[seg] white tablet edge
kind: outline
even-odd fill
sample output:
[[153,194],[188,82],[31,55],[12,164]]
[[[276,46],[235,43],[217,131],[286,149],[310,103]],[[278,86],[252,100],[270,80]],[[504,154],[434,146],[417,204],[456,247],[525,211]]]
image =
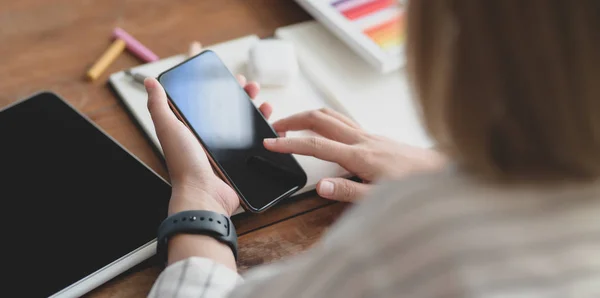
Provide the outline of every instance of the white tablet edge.
[[54,295],[50,296],[50,298],[55,298],[80,297],[85,294],[109,281],[120,274],[148,259],[156,253],[156,238],[150,242],[144,245],[130,253],[111,263],[93,273],[74,283]]

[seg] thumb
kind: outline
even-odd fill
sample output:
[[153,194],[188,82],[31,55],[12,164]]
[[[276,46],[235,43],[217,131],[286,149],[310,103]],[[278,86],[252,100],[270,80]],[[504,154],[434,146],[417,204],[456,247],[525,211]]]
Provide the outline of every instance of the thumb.
[[362,198],[370,188],[370,185],[356,182],[347,179],[341,178],[328,178],[320,181],[317,185],[317,193],[321,196],[325,198],[339,201],[348,202],[353,202],[357,200]]
[[176,137],[174,130],[176,130],[180,124],[180,122],[170,108],[165,91],[159,82],[153,78],[146,78],[144,82],[145,87],[148,94],[148,99],[147,106],[154,124],[156,133],[163,147],[163,150],[168,149],[164,147],[173,142],[168,139]]
[[149,77],[144,80],[144,84],[148,97],[147,106],[148,104],[148,109],[153,116],[160,114],[164,109],[166,104],[168,105],[165,91],[157,80],[153,78]]

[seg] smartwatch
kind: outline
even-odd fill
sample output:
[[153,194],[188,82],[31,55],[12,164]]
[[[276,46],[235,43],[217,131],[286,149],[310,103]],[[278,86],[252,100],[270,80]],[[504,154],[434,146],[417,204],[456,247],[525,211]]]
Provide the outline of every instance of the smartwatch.
[[193,234],[209,236],[229,246],[232,250],[234,256],[237,262],[237,235],[234,226],[229,217],[215,212],[202,210],[191,210],[177,213],[170,216],[163,221],[158,229],[157,244],[157,254],[166,263],[168,254],[167,253],[169,239],[178,234]]

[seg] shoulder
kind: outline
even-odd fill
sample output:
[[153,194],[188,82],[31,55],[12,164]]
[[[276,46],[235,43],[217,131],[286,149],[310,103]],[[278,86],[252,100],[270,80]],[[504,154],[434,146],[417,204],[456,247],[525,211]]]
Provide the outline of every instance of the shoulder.
[[[399,226],[412,219],[409,215],[421,214],[432,210],[431,206],[450,204],[452,200],[459,198],[472,197],[479,187],[473,179],[461,174],[448,170],[441,172],[415,175],[398,180],[381,181],[375,185],[370,194],[357,203],[338,221],[325,240],[336,239],[357,235],[362,232],[372,235],[371,231],[379,229],[387,225]],[[428,214],[421,217],[430,219],[435,216]]]
[[369,195],[355,205],[351,212],[358,213],[371,213],[386,214],[398,212],[410,208],[415,205],[425,205],[429,202],[433,202],[439,200],[448,200],[454,197],[460,197],[469,196],[481,188],[480,183],[474,179],[463,174],[450,170],[446,170],[441,172],[421,174],[415,175],[397,180],[393,180],[381,181],[375,185]]
[[460,173],[448,169],[440,172],[419,174],[397,180],[392,180],[382,181],[377,184],[369,196],[363,201],[366,205],[373,201],[367,199],[374,198],[375,200],[391,200],[396,202],[415,197],[436,197],[446,195],[452,192],[462,192],[469,189],[477,187],[478,183],[472,178]]
[[395,293],[412,293],[428,287],[429,283],[422,281],[434,271],[439,270],[449,272],[455,269],[443,267],[447,263],[439,264],[438,258],[447,259],[444,253],[453,251],[452,245],[456,244],[444,236],[449,231],[448,227],[462,224],[453,221],[462,221],[459,209],[466,204],[456,204],[457,200],[472,197],[470,193],[480,188],[477,183],[465,176],[449,172],[419,175],[400,180],[380,182],[371,193],[347,212],[332,228],[316,248],[322,252],[331,267],[338,266],[335,283],[341,286],[358,287],[370,296],[391,297]]

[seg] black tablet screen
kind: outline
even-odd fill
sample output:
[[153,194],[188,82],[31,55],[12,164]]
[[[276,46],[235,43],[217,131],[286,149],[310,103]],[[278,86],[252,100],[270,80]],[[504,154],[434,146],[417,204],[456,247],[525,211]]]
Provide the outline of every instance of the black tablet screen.
[[0,111],[0,193],[2,213],[0,220],[3,232],[1,250],[2,264],[0,270],[6,277],[4,293],[16,293],[20,297],[41,297],[51,295],[148,243],[155,238],[157,227],[166,216],[171,187],[165,181],[118,145],[59,98],[50,93],[42,93],[32,98]]

